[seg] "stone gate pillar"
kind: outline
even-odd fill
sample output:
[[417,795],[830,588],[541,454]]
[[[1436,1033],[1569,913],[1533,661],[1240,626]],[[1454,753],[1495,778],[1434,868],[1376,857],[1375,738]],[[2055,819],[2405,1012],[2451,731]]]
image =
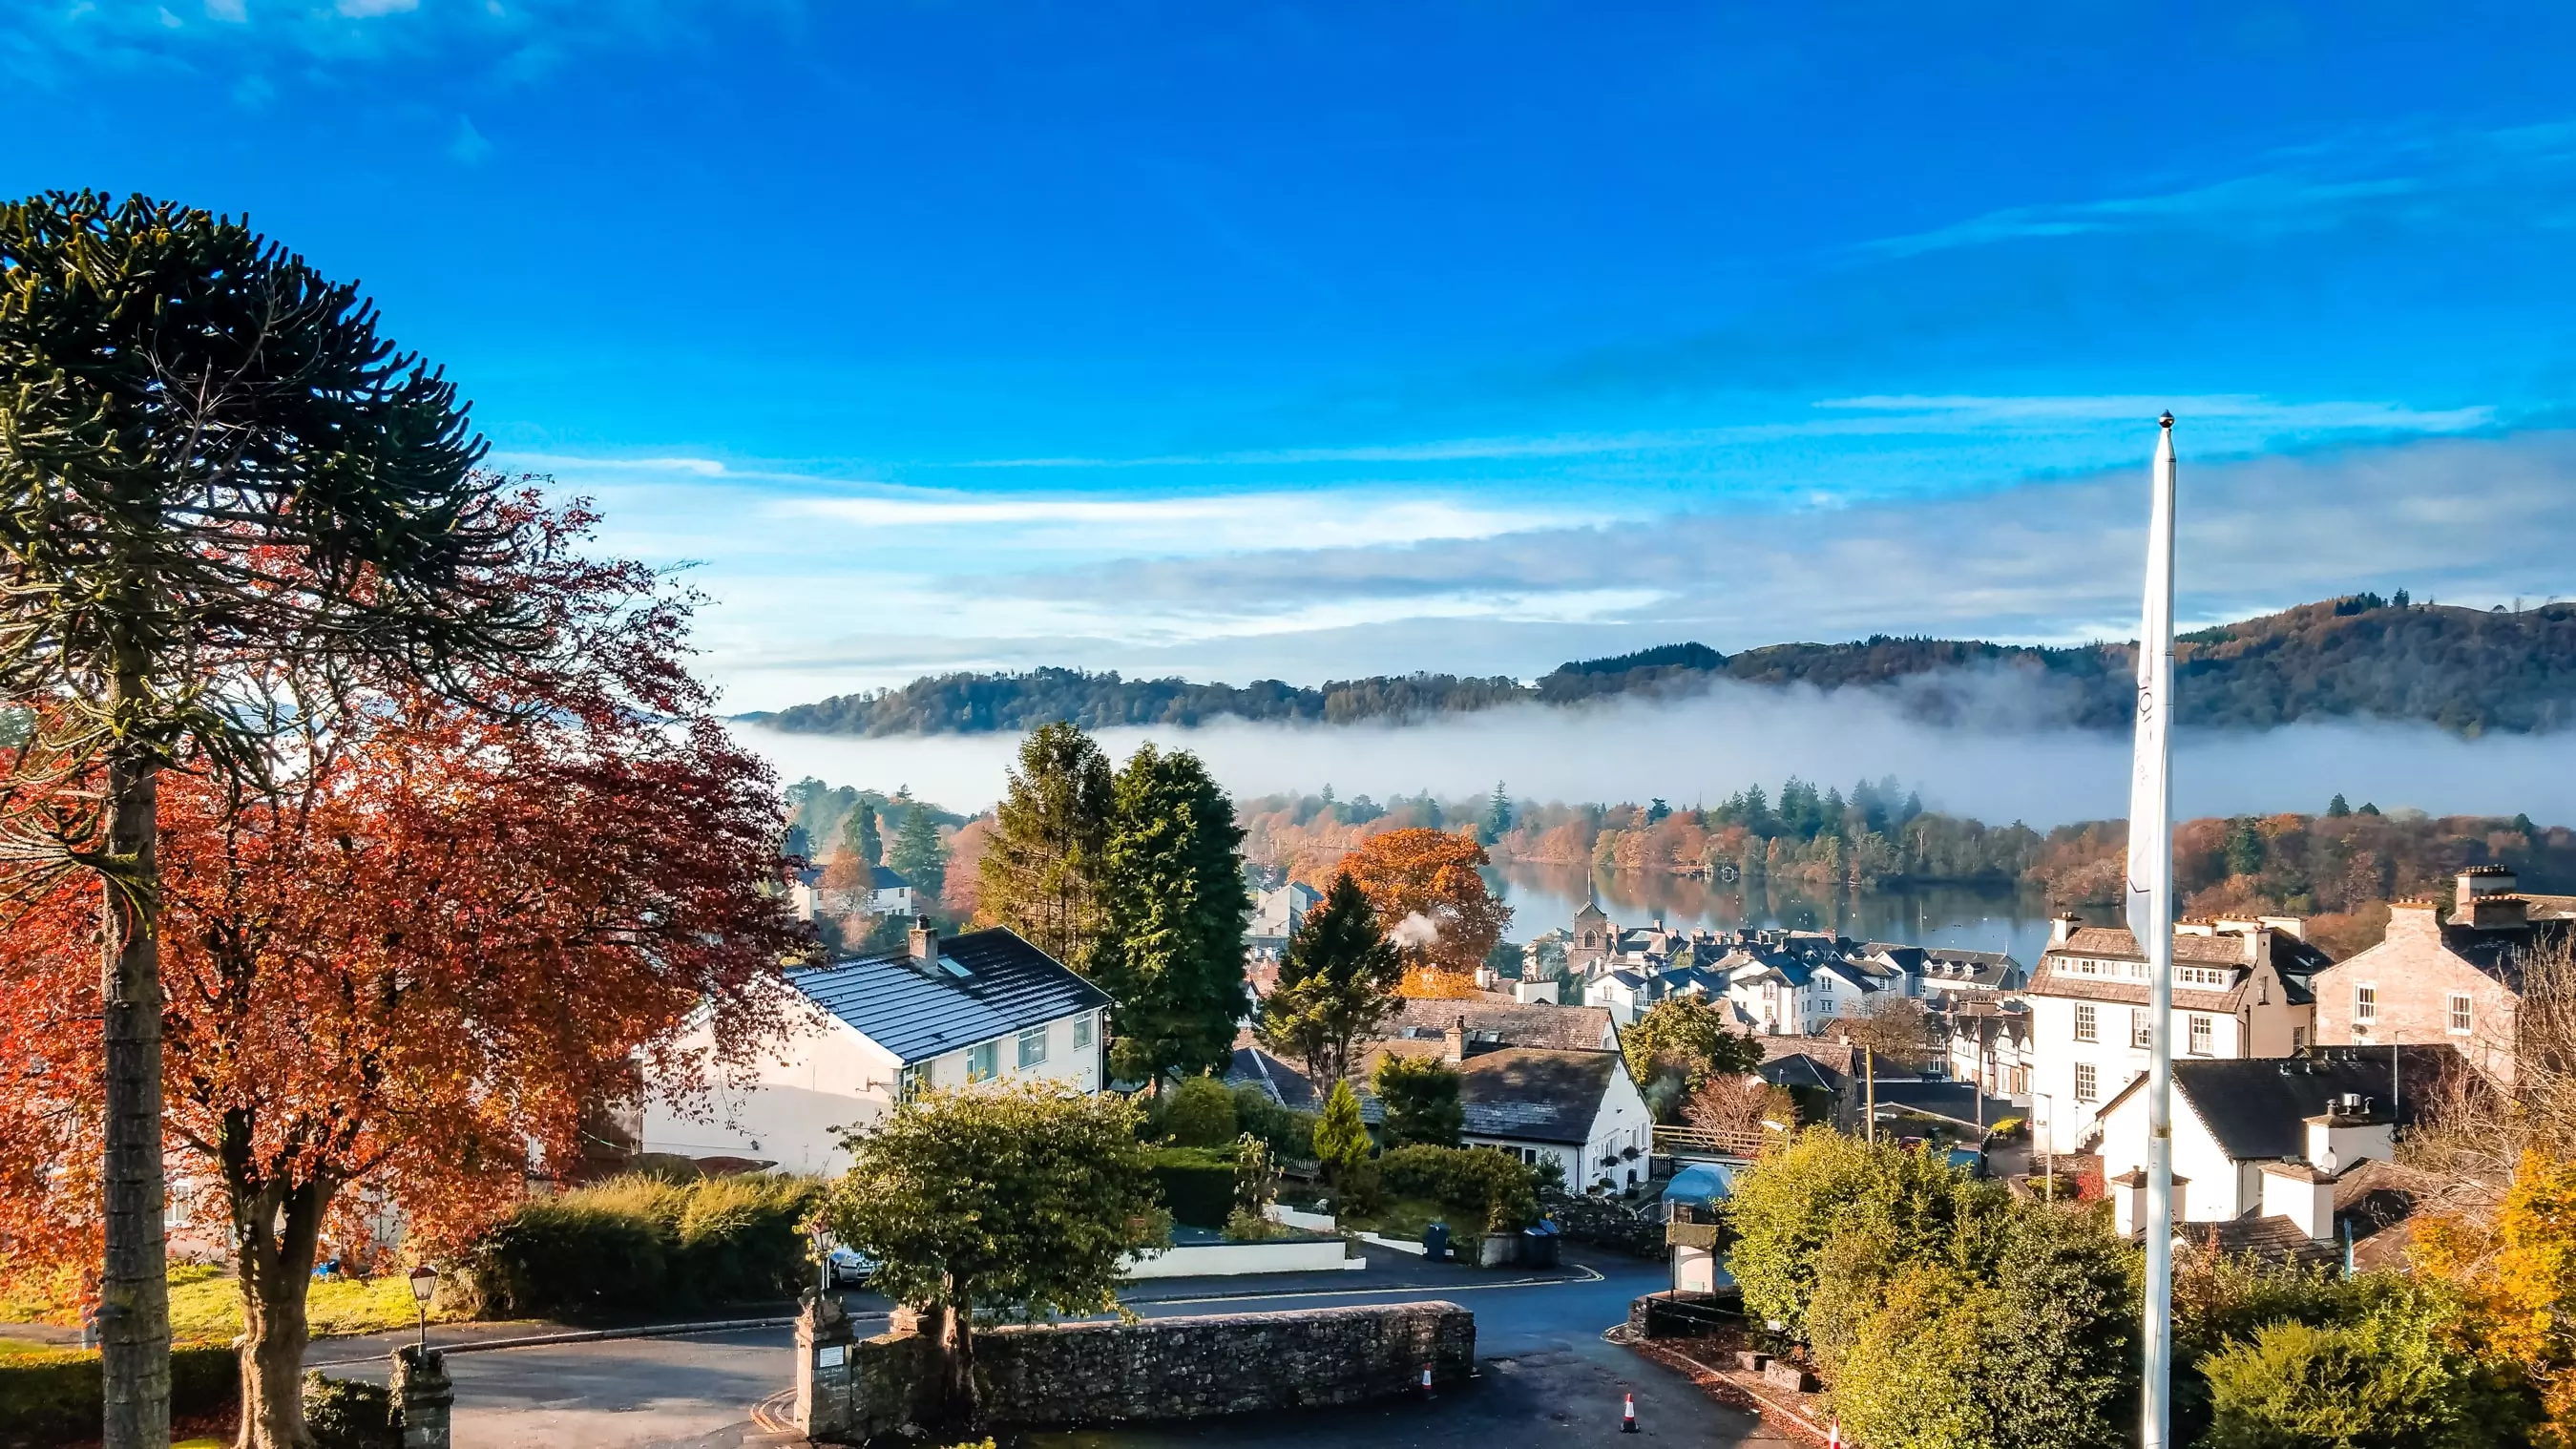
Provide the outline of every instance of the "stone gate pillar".
[[402,1449],[450,1449],[453,1387],[440,1352],[430,1349],[424,1357],[418,1347],[406,1347],[395,1352],[389,1388],[400,1426]]
[[851,1442],[858,1410],[854,1401],[853,1328],[836,1295],[808,1289],[796,1325],[795,1420],[805,1438],[819,1443]]

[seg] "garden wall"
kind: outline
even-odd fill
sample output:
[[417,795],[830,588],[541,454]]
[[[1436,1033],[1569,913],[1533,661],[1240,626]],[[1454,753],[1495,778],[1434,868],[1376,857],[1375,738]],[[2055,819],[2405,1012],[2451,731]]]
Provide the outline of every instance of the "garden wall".
[[[978,1372],[986,1413],[995,1425],[1037,1427],[1180,1419],[1344,1404],[1416,1390],[1426,1364],[1440,1386],[1464,1381],[1474,1363],[1474,1315],[1453,1303],[1419,1303],[1097,1323],[1009,1326],[977,1333]],[[809,1372],[800,1398],[808,1433],[822,1442],[860,1443],[918,1421],[931,1356],[918,1333],[892,1333],[850,1344],[844,1373]]]

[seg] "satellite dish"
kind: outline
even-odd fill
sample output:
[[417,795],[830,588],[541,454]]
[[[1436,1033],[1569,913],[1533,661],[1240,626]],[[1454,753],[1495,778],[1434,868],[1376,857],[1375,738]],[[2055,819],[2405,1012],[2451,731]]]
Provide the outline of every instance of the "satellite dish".
[[2329,1149],[2320,1153],[2316,1160],[2316,1166],[2319,1171],[2330,1175],[2338,1171],[2339,1165],[2337,1155]]

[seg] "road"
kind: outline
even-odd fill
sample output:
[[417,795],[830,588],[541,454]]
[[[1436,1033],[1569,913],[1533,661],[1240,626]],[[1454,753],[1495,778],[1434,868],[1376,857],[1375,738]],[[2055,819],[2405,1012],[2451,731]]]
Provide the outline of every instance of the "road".
[[[1145,1317],[1449,1299],[1475,1311],[1482,1373],[1476,1382],[1429,1402],[1409,1399],[1358,1408],[1029,1437],[1030,1449],[1162,1449],[1221,1444],[1237,1449],[1344,1444],[1501,1449],[1522,1445],[1657,1441],[1680,1445],[1777,1445],[1750,1416],[1716,1406],[1681,1378],[1602,1340],[1601,1331],[1625,1320],[1629,1300],[1665,1281],[1657,1264],[1611,1259],[1576,1281],[1511,1285],[1499,1275],[1463,1274],[1436,1286],[1374,1289],[1331,1280],[1329,1287],[1283,1291],[1273,1279],[1255,1296],[1198,1285],[1187,1297],[1134,1305]],[[456,1385],[455,1445],[462,1449],[735,1449],[778,1443],[751,1422],[750,1408],[790,1384],[792,1331],[770,1328],[681,1337],[553,1345],[455,1355],[447,1360]],[[1642,1435],[1618,1436],[1620,1395],[1636,1393]],[[383,1381],[381,1359],[332,1367],[332,1373]],[[316,1345],[311,1362],[330,1362],[328,1343]],[[865,1319],[866,1300],[853,1301],[854,1315]]]

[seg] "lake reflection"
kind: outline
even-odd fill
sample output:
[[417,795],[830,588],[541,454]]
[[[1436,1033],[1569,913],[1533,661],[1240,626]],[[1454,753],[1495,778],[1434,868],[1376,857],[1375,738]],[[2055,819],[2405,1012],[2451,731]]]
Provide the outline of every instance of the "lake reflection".
[[[1590,875],[1591,886],[1604,911],[1621,926],[1641,925],[1659,917],[1668,925],[1828,930],[1856,939],[2010,952],[2023,967],[2034,966],[2050,935],[2045,893],[2009,886],[1932,885],[1884,889],[1821,897],[1771,885],[1712,882],[1661,873],[1628,872]],[[1587,872],[1581,867],[1512,863],[1497,867],[1499,894],[1516,910],[1507,938],[1521,942],[1568,923],[1586,895]]]

